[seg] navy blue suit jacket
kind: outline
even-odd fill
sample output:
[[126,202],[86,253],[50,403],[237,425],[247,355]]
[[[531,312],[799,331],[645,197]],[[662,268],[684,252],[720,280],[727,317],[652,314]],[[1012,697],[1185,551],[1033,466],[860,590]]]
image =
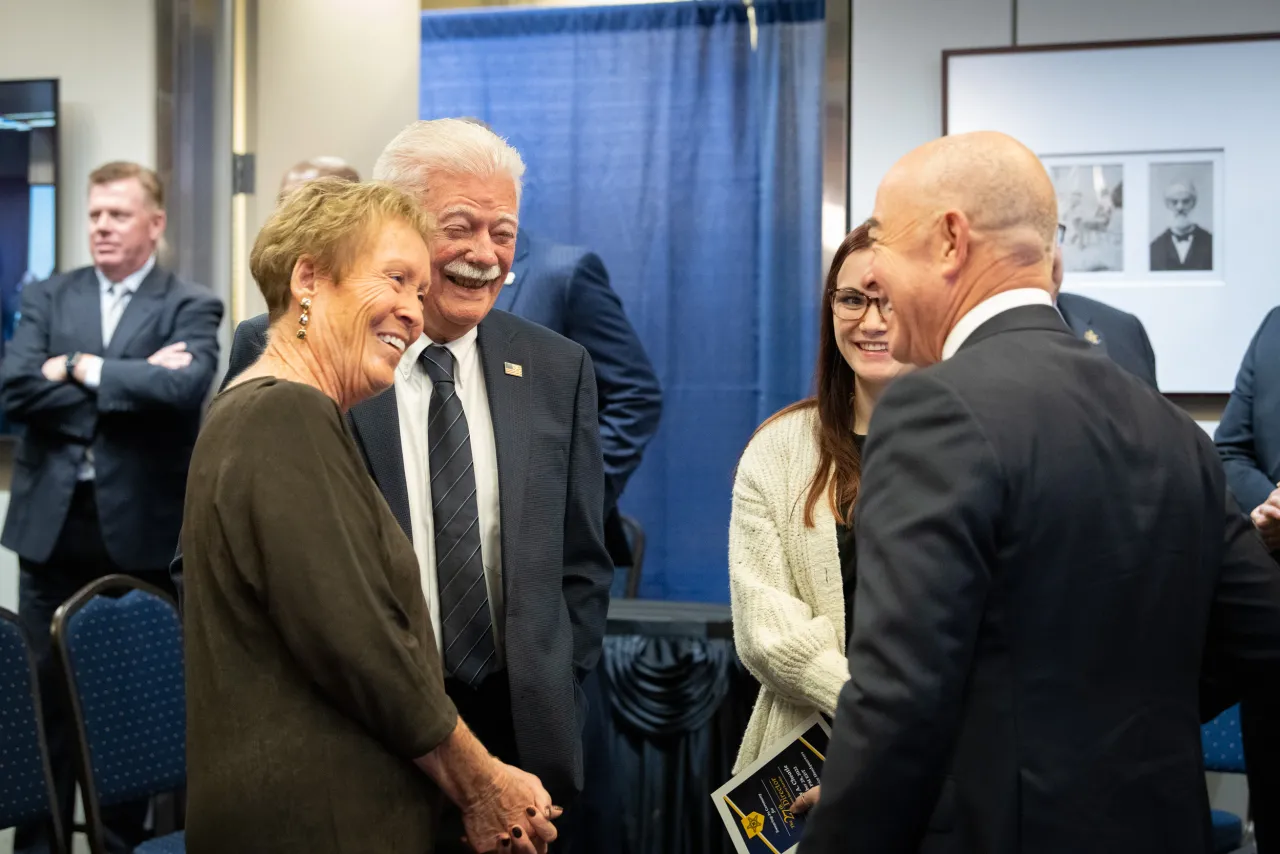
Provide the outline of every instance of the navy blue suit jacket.
[[1137,317],[1093,299],[1076,294],[1063,292],[1058,295],[1057,307],[1070,328],[1077,336],[1097,346],[1118,364],[1153,387],[1157,387],[1155,357],[1145,329]]
[[[93,267],[84,267],[27,287],[23,292],[22,316],[0,368],[0,391],[6,415],[26,428],[15,455],[11,502],[1,542],[29,562],[44,563],[52,553],[69,509],[86,445],[93,449],[96,473],[95,490],[105,548],[115,563],[129,571],[159,570],[167,565],[180,530],[188,465],[200,423],[202,405],[215,375],[218,359],[217,331],[223,312],[222,302],[205,287],[189,284],[157,266],[147,275],[128,304],[107,347],[103,347],[99,282]],[[46,359],[75,352],[103,356],[101,383],[95,391],[72,382],[49,382],[41,371]],[[184,340],[193,359],[188,367],[177,371],[147,363],[147,358],[162,347]]]
[[1248,347],[1237,376],[1235,387],[1228,401],[1215,434],[1215,442],[1227,473],[1229,486],[1243,510],[1250,511],[1265,501],[1280,480],[1280,306],[1267,315]]
[[605,513],[610,515],[627,482],[640,463],[644,449],[657,431],[661,410],[661,391],[656,375],[640,341],[627,318],[621,301],[611,287],[602,259],[585,249],[549,243],[521,228],[512,270],[515,279],[501,291],[495,307],[542,325],[584,346],[594,363],[599,403],[599,432],[605,472]]

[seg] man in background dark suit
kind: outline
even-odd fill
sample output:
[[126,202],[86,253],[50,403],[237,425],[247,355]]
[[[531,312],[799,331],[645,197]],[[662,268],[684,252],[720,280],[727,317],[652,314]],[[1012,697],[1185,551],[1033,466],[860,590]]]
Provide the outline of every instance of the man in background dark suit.
[[1205,271],[1213,269],[1213,251],[1212,234],[1190,219],[1197,202],[1197,190],[1191,183],[1179,181],[1170,184],[1165,193],[1165,205],[1173,214],[1173,225],[1160,234],[1150,245],[1150,270],[1155,271]]
[[1051,854],[1099,851],[1204,854],[1212,848],[1199,730],[1199,677],[1205,657],[1242,690],[1274,691],[1280,680],[1280,572],[1227,494],[1224,474],[1208,437],[1185,414],[1068,330],[1051,304],[1056,209],[1053,186],[1035,154],[1005,135],[982,133],[946,137],[911,153],[892,169],[879,189],[873,221],[873,276],[893,303],[888,340],[893,358],[924,368],[896,381],[881,399],[871,424],[857,514],[858,585],[849,650],[850,680],[841,692],[817,808],[801,846],[801,852]]
[[[1232,493],[1241,507],[1249,511],[1251,519],[1275,558],[1280,559],[1280,308],[1275,308],[1267,315],[1249,345],[1215,435],[1215,441]],[[1248,774],[1251,813],[1254,819],[1259,854],[1275,854],[1280,845],[1280,705],[1245,702],[1240,709]]]
[[[54,777],[65,827],[70,827],[74,782],[72,721],[48,634],[55,609],[85,584],[112,573],[128,573],[168,591],[167,565],[180,530],[187,470],[203,404],[218,364],[217,332],[223,304],[205,288],[187,283],[155,265],[155,251],[165,226],[162,190],[154,172],[134,164],[116,162],[101,167],[90,176],[89,209],[92,265],[23,289],[22,316],[0,371],[0,394],[7,417],[26,426],[15,456],[11,499],[1,542],[20,556],[19,613],[37,653]],[[128,850],[141,839],[146,803],[107,810],[112,850]],[[48,841],[44,827],[19,827],[15,851],[42,850]]]
[[[496,756],[538,776],[557,802],[570,807],[583,784],[581,733],[586,713],[581,681],[600,658],[612,568],[603,540],[604,477],[597,420],[596,374],[585,348],[532,322],[493,308],[515,257],[519,182],[524,163],[502,139],[468,121],[448,119],[412,124],[385,149],[373,175],[422,199],[437,221],[437,236],[432,246],[433,280],[423,312],[427,334],[403,356],[394,388],[350,410],[350,423],[371,473],[419,555],[428,603],[437,622],[444,592],[435,583],[437,550],[428,545],[437,488],[425,448],[433,400],[426,355],[430,345],[443,345],[456,362],[457,388],[471,432],[479,528],[496,536],[494,554],[485,554],[485,575],[493,606],[497,654],[506,660],[476,686],[451,678],[445,684],[463,719]],[[232,345],[228,378],[250,365],[265,347],[266,315],[241,322]],[[438,851],[460,851],[458,816],[445,812]],[[498,507],[483,492],[486,473],[497,483]],[[487,393],[467,406],[467,391]],[[438,630],[442,652],[450,645]],[[497,461],[485,463],[486,447]]]
[[1118,364],[1144,381],[1153,388],[1158,388],[1154,353],[1144,327],[1137,317],[1096,300],[1078,294],[1062,292],[1063,268],[1061,241],[1065,228],[1058,225],[1058,245],[1055,249],[1052,274],[1053,294],[1057,308],[1070,329],[1078,337],[1098,347]]
[[658,379],[616,293],[612,290],[604,264],[597,255],[582,248],[552,244],[522,228],[517,243],[512,279],[499,296],[496,306],[553,330],[586,347],[593,361],[600,404],[599,424],[605,471],[605,540],[616,566],[630,565],[631,555],[617,505],[627,481],[641,462],[643,451],[657,430],[661,411],[661,392]]

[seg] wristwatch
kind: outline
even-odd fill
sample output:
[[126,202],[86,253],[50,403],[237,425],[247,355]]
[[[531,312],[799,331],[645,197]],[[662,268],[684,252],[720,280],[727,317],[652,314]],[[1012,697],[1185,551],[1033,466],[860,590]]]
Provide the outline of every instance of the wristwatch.
[[81,357],[81,353],[76,352],[66,356],[65,369],[67,377],[73,381],[75,380],[74,370]]

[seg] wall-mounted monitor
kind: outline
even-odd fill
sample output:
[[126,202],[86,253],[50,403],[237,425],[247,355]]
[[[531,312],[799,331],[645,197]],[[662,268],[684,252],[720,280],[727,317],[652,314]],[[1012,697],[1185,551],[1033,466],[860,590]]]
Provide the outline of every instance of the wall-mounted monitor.
[[[57,269],[57,241],[59,88],[57,79],[0,81],[0,359],[13,335],[20,314],[21,292],[25,285],[48,278]],[[4,420],[0,415],[0,432],[7,432]]]

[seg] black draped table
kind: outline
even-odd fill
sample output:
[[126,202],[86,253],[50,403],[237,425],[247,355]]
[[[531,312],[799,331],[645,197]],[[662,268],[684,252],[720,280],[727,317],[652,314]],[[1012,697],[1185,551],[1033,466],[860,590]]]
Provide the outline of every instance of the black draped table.
[[572,854],[732,854],[733,848],[709,795],[727,780],[758,688],[734,653],[729,606],[626,599],[612,601],[602,663],[584,685],[590,706],[584,737],[585,792],[578,809]]

